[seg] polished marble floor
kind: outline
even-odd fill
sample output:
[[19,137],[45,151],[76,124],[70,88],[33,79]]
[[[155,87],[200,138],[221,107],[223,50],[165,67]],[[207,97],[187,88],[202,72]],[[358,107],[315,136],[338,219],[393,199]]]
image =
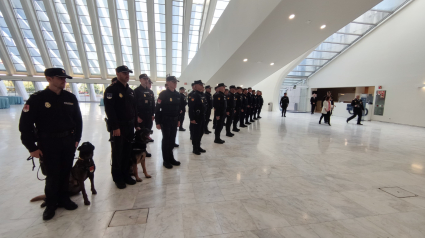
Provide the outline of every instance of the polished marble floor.
[[[92,205],[85,207],[81,194],[72,198],[80,207],[74,211],[58,210],[54,220],[44,222],[41,217],[43,210],[39,207],[40,202],[29,203],[32,197],[42,194],[44,184],[36,179],[36,173],[31,171],[32,163],[25,161],[29,154],[21,144],[18,129],[19,117],[22,106],[15,106],[0,111],[0,237],[143,237],[147,238],[196,237],[225,238],[235,237],[288,238],[336,238],[345,237],[366,238],[389,237],[425,237],[425,165],[424,128],[376,122],[365,122],[363,127],[345,123],[345,118],[332,117],[332,127],[318,124],[319,115],[288,113],[286,118],[281,118],[278,112],[263,112],[263,118],[231,138],[222,137],[227,141],[224,145],[213,144],[213,134],[204,136],[202,144],[207,153],[200,156],[193,155],[188,131],[178,134],[177,139],[180,146],[174,150],[175,156],[183,164],[169,171],[162,167],[160,144],[161,134],[157,129],[152,136],[156,141],[147,146],[153,156],[148,159],[147,168],[152,177],[123,190],[116,189],[110,177],[110,148],[104,122],[104,110],[96,104],[81,104],[84,122],[83,141],[89,141],[96,146],[95,155],[96,166],[95,183],[98,195],[88,195]],[[384,187],[398,187],[416,195],[408,198],[398,198],[378,189]],[[109,227],[115,210],[144,209],[130,212],[134,215],[117,215],[116,226]],[[142,216],[148,215],[147,223]],[[188,118],[184,125],[188,129]]]

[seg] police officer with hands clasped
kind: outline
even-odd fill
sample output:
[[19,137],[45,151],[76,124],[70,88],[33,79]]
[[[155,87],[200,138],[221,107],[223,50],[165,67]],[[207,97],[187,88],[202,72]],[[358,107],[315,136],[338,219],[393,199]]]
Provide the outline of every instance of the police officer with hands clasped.
[[204,132],[205,134],[209,134],[212,132],[208,130],[208,125],[211,120],[210,118],[212,109],[213,107],[213,101],[211,93],[211,89],[210,85],[207,85],[205,88],[205,96],[207,103],[206,120]]
[[116,68],[116,73],[118,81],[106,88],[104,95],[105,112],[107,116],[108,131],[110,131],[112,152],[112,166],[111,171],[113,180],[118,188],[121,189],[125,188],[126,184],[133,185],[137,182],[132,178],[130,174],[132,142],[134,135],[134,129],[140,129],[138,121],[137,105],[134,91],[128,86],[129,74],[134,72],[124,65]]
[[187,130],[183,128],[183,124],[185,116],[186,111],[187,99],[186,95],[183,93],[185,93],[185,89],[184,87],[180,87],[179,91],[181,99],[180,102],[180,124],[179,131],[185,131]]
[[234,92],[235,94],[236,87],[233,85],[232,85],[228,88],[230,88],[230,92],[226,95],[227,99],[226,102],[227,100],[226,116],[227,114],[226,123],[226,136],[229,137],[233,137],[234,135],[235,134],[231,133],[231,128],[233,120],[234,115],[236,111],[235,110],[236,104],[235,97]]
[[63,207],[68,210],[75,210],[79,206],[70,200],[68,190],[68,185],[70,173],[73,163],[75,152],[81,138],[83,123],[78,101],[74,94],[64,90],[66,83],[66,79],[72,79],[62,68],[50,68],[45,70],[44,74],[49,84],[46,89],[32,94],[24,106],[20,119],[19,128],[23,145],[29,150],[31,156],[40,159],[43,172],[46,176],[45,184],[46,206],[43,216],[43,220],[49,220],[54,217],[57,206]]
[[[137,121],[140,128],[146,128],[152,131],[153,122],[154,118],[155,104],[153,92],[150,90],[150,86],[149,82],[150,78],[145,74],[140,74],[139,79],[141,85],[134,90],[134,93],[137,105]],[[146,152],[146,157],[151,157],[150,153]],[[151,143],[154,140],[150,139]]]
[[166,79],[167,85],[167,89],[161,92],[158,97],[155,113],[155,120],[157,129],[162,131],[163,138],[162,140],[162,144],[163,166],[170,170],[174,166],[179,166],[180,162],[175,160],[173,153],[173,149],[175,145],[175,140],[177,132],[177,128],[180,127],[180,123],[179,119],[180,115],[180,102],[181,98],[179,93],[175,91],[178,81],[175,76],[168,76]]
[[188,102],[189,106],[190,130],[192,139],[193,151],[194,154],[199,155],[206,152],[205,150],[201,148],[200,143],[201,145],[201,140],[204,133],[206,113],[207,109],[206,99],[203,92],[204,88],[203,84],[201,80],[194,81],[195,92],[191,94],[191,97]]
[[214,93],[213,101],[214,109],[214,116],[216,120],[215,134],[215,138],[214,143],[222,144],[226,142],[220,138],[220,134],[223,128],[224,121],[226,113],[226,109],[227,105],[226,97],[224,94],[225,89],[226,85],[223,84],[225,83],[219,83],[217,87],[218,91],[215,95]]

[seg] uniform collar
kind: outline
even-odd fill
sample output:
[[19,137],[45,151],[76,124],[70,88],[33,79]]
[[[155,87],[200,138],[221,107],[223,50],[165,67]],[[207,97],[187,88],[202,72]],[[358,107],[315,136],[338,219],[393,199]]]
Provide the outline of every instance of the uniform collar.
[[129,88],[129,84],[128,83],[124,86],[121,82],[118,82],[113,85],[118,85],[118,87],[125,89],[125,90]]
[[46,87],[45,91],[49,93],[47,94],[50,94],[56,96],[61,96],[63,93],[62,94],[63,90],[61,90],[59,94],[57,94],[51,90],[47,87]]

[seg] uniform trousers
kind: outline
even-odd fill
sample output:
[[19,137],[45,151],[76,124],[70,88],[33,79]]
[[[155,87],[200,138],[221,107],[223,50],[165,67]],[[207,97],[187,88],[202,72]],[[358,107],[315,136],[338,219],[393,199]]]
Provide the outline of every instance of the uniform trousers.
[[141,117],[142,121],[142,123],[139,123],[140,128],[146,128],[150,130],[152,130],[153,124],[152,116],[154,115],[151,114],[145,114],[143,115],[145,116]]
[[361,108],[360,110],[358,109],[354,109],[353,111],[353,115],[347,119],[347,122],[353,119],[357,116],[358,116],[357,123],[357,124],[361,124],[362,112]]
[[46,178],[45,184],[46,206],[56,206],[58,202],[64,201],[69,199],[69,194],[68,192],[70,171],[71,171],[76,150],[75,146],[75,142],[74,136],[70,135],[62,138],[43,138],[39,140],[38,145],[43,154],[42,160],[45,167]]
[[223,128],[224,121],[225,117],[225,114],[221,114],[223,115],[220,115],[220,119],[216,120],[215,135],[215,140],[220,139],[220,134]]
[[121,122],[119,127],[120,131],[120,136],[113,136],[112,131],[111,131],[110,135],[112,139],[111,141],[112,153],[112,166],[111,171],[114,182],[123,183],[126,179],[130,178],[131,153],[132,149],[132,141],[134,137],[134,124],[133,120],[128,122],[122,123]]
[[252,112],[252,107],[251,109],[250,107],[246,109],[245,116],[245,123],[249,122],[249,119]]
[[233,121],[234,113],[234,109],[230,109],[229,115],[226,114],[226,131],[227,133],[231,133],[231,126]]
[[173,149],[175,144],[175,140],[177,132],[178,118],[179,117],[164,117],[160,125],[161,125],[161,129],[163,137],[162,142],[162,151],[163,159],[164,163],[170,163],[175,161],[173,153]]
[[253,109],[251,116],[251,121],[253,117],[255,119],[256,119],[257,111],[258,107],[257,109],[257,106],[254,106]]
[[311,114],[315,114],[314,113],[316,107],[316,104],[311,104]]
[[287,116],[286,115],[287,106],[283,107],[282,108],[282,116],[285,116],[283,115]]
[[257,110],[257,111],[258,116],[256,117],[260,117],[261,109],[262,111],[262,106],[259,106]]
[[237,109],[233,116],[233,130],[237,129],[237,123],[239,122],[240,114],[240,112],[241,114],[240,109]]
[[204,126],[204,132],[205,132],[209,131],[208,126],[211,114],[211,109],[208,108],[206,112],[206,116]]
[[190,131],[192,140],[193,150],[195,151],[200,149],[201,141],[202,137],[204,133],[205,123],[204,119],[203,119],[196,123],[197,124],[190,123]]
[[180,122],[180,129],[184,128],[183,127],[183,124],[185,116],[186,111],[184,109],[180,115],[180,120],[179,118]]
[[239,117],[240,125],[240,126],[244,125],[245,118],[245,114],[246,110],[245,108],[243,113],[242,110],[243,109],[241,109]]

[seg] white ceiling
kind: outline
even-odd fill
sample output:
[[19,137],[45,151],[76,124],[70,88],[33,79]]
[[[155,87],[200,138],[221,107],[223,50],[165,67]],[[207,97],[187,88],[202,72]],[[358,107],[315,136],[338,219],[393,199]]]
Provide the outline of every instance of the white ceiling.
[[[251,86],[256,84],[292,61],[296,58],[324,40],[329,36],[377,4],[381,0],[359,0],[355,1],[343,0],[289,0],[262,2],[251,0],[232,0],[217,23],[214,29],[199,50],[195,57],[180,77],[181,81],[190,82],[197,79],[201,79],[212,85],[222,82],[237,85]],[[255,24],[251,23],[251,29],[248,23],[253,18],[261,19],[265,19]],[[292,21],[287,18],[292,14],[297,15]],[[323,30],[319,29],[322,24],[328,26]],[[257,12],[261,12],[268,15],[258,16]],[[249,62],[242,62],[246,57]],[[275,66],[269,66],[272,61]],[[232,42],[233,37],[236,42]]]

